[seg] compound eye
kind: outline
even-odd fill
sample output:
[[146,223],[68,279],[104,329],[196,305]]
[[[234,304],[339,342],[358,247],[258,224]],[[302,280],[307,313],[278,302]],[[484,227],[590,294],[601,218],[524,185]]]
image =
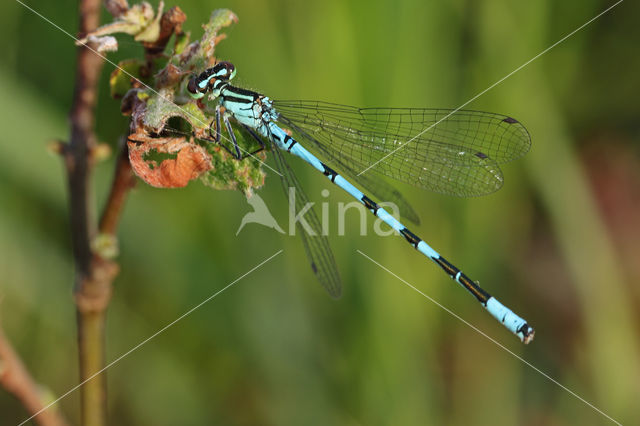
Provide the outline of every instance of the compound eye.
[[187,85],[187,90],[190,96],[194,99],[200,99],[205,96],[205,92],[204,94],[202,88],[200,88],[200,77],[198,76],[193,76],[189,81]]
[[197,77],[194,77],[190,79],[187,86],[187,90],[192,94],[197,94],[198,92],[198,90]]
[[233,77],[235,74],[235,67],[232,63],[226,62],[225,64],[227,71],[227,76],[229,79]]

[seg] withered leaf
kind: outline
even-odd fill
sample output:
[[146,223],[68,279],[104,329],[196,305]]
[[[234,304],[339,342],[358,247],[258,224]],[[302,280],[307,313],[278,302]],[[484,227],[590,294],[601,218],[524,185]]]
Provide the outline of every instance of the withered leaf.
[[149,185],[160,188],[171,188],[184,187],[192,180],[211,169],[211,157],[204,148],[194,143],[188,142],[184,137],[178,138],[151,138],[145,135],[131,135],[128,141],[129,157],[133,169],[138,176]]

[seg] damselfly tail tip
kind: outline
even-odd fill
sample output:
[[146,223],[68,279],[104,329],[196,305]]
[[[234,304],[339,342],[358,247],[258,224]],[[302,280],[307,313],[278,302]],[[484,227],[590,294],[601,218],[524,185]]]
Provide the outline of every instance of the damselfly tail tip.
[[522,333],[522,340],[524,344],[528,344],[534,339],[535,331],[532,327],[525,323],[520,329],[520,333]]

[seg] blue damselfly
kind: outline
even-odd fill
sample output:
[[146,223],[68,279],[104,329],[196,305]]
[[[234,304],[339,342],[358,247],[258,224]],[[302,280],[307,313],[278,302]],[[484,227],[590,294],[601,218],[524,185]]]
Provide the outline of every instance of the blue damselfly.
[[[256,92],[232,86],[229,81],[235,76],[235,67],[230,62],[220,62],[189,80],[187,90],[193,98],[200,99],[209,93],[217,102],[210,133],[213,141],[220,142],[224,128],[234,146],[226,149],[238,159],[243,158],[233,131],[232,121],[258,143],[260,148],[272,151],[285,188],[296,187],[298,194],[296,204],[304,205],[307,201],[293,172],[286,162],[284,152],[298,156],[327,177],[404,237],[410,245],[437,264],[453,279],[467,290],[497,319],[525,343],[533,340],[534,330],[525,321],[494,298],[374,201],[354,186],[352,180],[383,200],[397,202],[402,216],[417,223],[417,215],[403,197],[384,181],[374,178],[376,174],[388,177],[436,192],[468,197],[484,195],[498,190],[504,184],[499,164],[521,157],[530,149],[530,137],[524,126],[511,117],[478,111],[410,108],[359,108],[317,101],[275,101]],[[310,237],[300,228],[300,233],[314,273],[332,296],[337,297],[341,291],[340,277],[327,239],[320,230],[320,222],[312,209],[307,219],[317,236]]]

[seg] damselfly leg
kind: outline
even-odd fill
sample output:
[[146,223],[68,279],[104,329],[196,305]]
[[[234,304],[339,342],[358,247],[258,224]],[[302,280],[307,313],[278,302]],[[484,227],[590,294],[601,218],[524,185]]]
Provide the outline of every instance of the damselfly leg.
[[[198,139],[217,144],[230,154],[235,159],[240,161],[248,157],[251,157],[265,149],[265,143],[254,131],[245,125],[242,125],[242,129],[249,135],[251,139],[258,143],[259,147],[253,151],[248,151],[240,147],[233,127],[229,119],[229,116],[219,104],[215,110],[214,118],[209,127],[209,138],[200,136],[199,135]],[[228,139],[232,143],[232,148],[228,147],[222,140],[223,139],[221,123],[224,123],[224,128],[229,137]]]

